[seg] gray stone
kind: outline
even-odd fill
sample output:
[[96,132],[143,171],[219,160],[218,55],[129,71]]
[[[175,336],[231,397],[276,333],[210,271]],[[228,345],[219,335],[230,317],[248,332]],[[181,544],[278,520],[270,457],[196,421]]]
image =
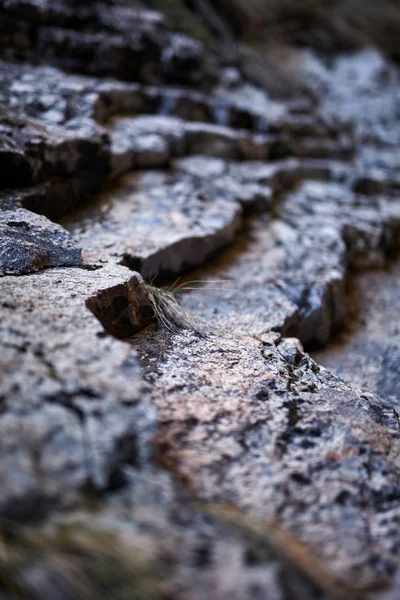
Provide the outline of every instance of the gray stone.
[[194,155],[173,161],[175,169],[184,173],[194,176],[206,179],[216,178],[224,174],[227,170],[227,162],[223,159],[200,155]]
[[340,376],[357,388],[376,393],[392,400],[397,413],[400,401],[399,372],[399,353],[400,341],[397,315],[399,302],[400,270],[398,260],[384,270],[370,269],[351,279],[347,300],[350,310],[349,319],[346,327],[326,348],[314,353],[314,359]]
[[13,151],[7,150],[0,153],[0,161],[3,180],[2,185],[3,189],[13,187],[22,188],[42,183],[48,186],[57,185],[61,181],[62,185],[68,187],[72,181],[76,193],[72,195],[62,194],[63,203],[55,201],[54,206],[44,197],[42,209],[37,211],[50,217],[56,217],[82,202],[95,189],[99,190],[107,177],[109,169],[109,146],[106,132],[92,120],[83,118],[75,118],[66,123],[65,127],[46,125],[39,121],[8,119],[12,121],[0,125],[0,132],[13,141]]
[[[152,397],[158,408],[160,422],[158,439],[163,451],[163,459],[187,484],[196,496],[206,502],[228,502],[240,507],[259,523],[276,521],[320,557],[340,581],[354,582],[360,591],[382,577],[388,583],[397,560],[394,537],[387,543],[388,528],[394,528],[398,513],[398,501],[388,494],[398,477],[398,466],[395,462],[399,441],[396,421],[391,405],[371,395],[367,398],[320,368],[298,349],[294,356],[246,336],[228,335],[223,332],[205,340],[188,333],[166,338],[157,334],[135,340],[135,346],[139,348],[152,389]],[[151,359],[155,349],[162,358],[153,369]],[[385,526],[381,525],[381,511],[385,511]],[[232,315],[232,332],[238,315]],[[382,468],[387,483],[382,483]]]
[[192,267],[203,264],[207,258],[232,241],[241,223],[241,208],[238,202],[233,202],[222,195],[214,197],[214,191],[206,186],[200,187],[193,180],[185,179],[165,185],[155,185],[141,189],[136,183],[134,176],[128,175],[117,188],[105,196],[102,202],[79,213],[65,223],[73,236],[94,259],[121,262],[140,272],[146,278],[151,278],[157,274],[161,276],[178,274]]
[[268,137],[260,135],[253,137],[243,131],[237,132],[231,128],[220,125],[213,125],[202,123],[187,123],[185,127],[187,149],[189,153],[209,155],[228,159],[245,158],[251,159],[260,158],[267,158],[270,145],[270,141]]
[[84,487],[106,488],[117,480],[121,462],[140,464],[148,459],[154,421],[153,408],[144,401],[140,374],[134,352],[129,346],[106,335],[100,323],[85,305],[85,301],[107,329],[123,338],[136,330],[139,313],[133,313],[129,306],[138,305],[140,282],[126,268],[114,266],[95,270],[69,269],[54,269],[26,276],[1,278],[1,370],[3,375],[1,380],[2,414],[0,420],[2,435],[1,485],[2,489],[0,508],[2,514],[17,518],[33,518],[61,506],[71,506],[79,500]]
[[191,85],[208,86],[215,81],[217,74],[216,61],[206,54],[202,44],[196,40],[171,30],[164,16],[154,11],[145,10],[128,2],[119,2],[117,6],[111,6],[106,2],[98,4],[91,2],[84,6],[75,6],[61,0],[54,6],[29,0],[13,0],[5,6],[1,16],[0,25],[6,34],[2,39],[0,50],[2,56],[12,60],[16,58],[34,59],[40,57],[41,62],[53,63],[64,69],[133,81],[152,83],[166,81],[178,83],[190,81]]
[[46,217],[40,216],[23,209],[0,211],[0,276],[9,275],[20,275],[50,267],[73,266],[79,266],[82,262],[82,252],[76,245],[69,234],[62,227],[51,222]]
[[[1,277],[0,514],[13,522],[44,519],[37,544],[45,543],[51,522],[76,523],[78,516],[98,534],[104,526],[114,533],[116,546],[128,540],[141,556],[159,561],[151,576],[170,597],[197,600],[309,599],[319,597],[396,600],[398,594],[399,434],[395,290],[385,288],[382,314],[377,321],[366,312],[366,324],[337,371],[373,392],[355,389],[311,360],[301,346],[325,345],[345,322],[346,311],[355,300],[345,292],[352,268],[385,266],[388,255],[396,250],[400,231],[397,170],[399,75],[374,51],[337,57],[328,68],[311,50],[288,49],[282,52],[282,68],[316,93],[319,103],[269,100],[262,90],[241,80],[227,91],[225,83],[205,93],[218,74],[218,61],[200,43],[175,30],[166,18],[133,2],[9,0],[0,11],[0,55],[14,63],[0,63],[1,140],[0,167],[2,219],[3,245],[19,259],[17,273],[47,266],[42,272]],[[23,544],[2,561],[3,585],[10,571],[15,590],[28,597],[80,597],[74,582],[89,581],[88,597],[101,598],[105,589],[116,596],[122,579],[102,547],[69,551],[67,562],[59,544],[32,556]],[[199,268],[175,285],[158,292],[120,262],[147,276],[180,277],[185,270]],[[76,244],[83,247],[83,266],[54,268],[81,254],[64,230],[28,210],[56,218],[79,207],[63,219]],[[368,307],[382,280],[377,275],[359,294]],[[92,75],[71,75],[58,69],[20,64],[29,59]],[[130,172],[108,187],[103,196],[97,196],[108,179]],[[101,563],[101,572],[85,571],[87,560]],[[131,552],[123,550],[123,565],[130,564]],[[130,579],[128,597],[138,591]],[[259,214],[242,220],[244,210]],[[66,563],[74,581],[61,570]],[[135,562],[129,572],[141,573]]]

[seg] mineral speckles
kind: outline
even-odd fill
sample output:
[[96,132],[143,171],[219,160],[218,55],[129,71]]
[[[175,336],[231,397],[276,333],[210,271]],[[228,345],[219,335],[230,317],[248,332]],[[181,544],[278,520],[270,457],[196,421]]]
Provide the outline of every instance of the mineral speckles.
[[142,383],[134,352],[129,346],[106,335],[102,327],[84,304],[89,296],[97,297],[99,303],[113,306],[113,314],[107,312],[105,325],[115,333],[128,334],[134,331],[133,322],[124,305],[120,305],[119,298],[139,299],[136,283],[127,269],[116,266],[98,270],[66,269],[53,269],[28,276],[4,277],[0,280],[1,294],[1,336],[2,340],[1,371],[6,375],[2,378],[0,395],[4,399],[0,421],[2,433],[2,457],[0,475],[2,486],[0,512],[23,515],[34,497],[41,501],[45,512],[60,506],[70,505],[79,499],[82,486],[89,484],[100,490],[108,486],[124,461],[139,465],[150,453],[149,441],[153,433],[153,409],[142,400]]
[[[400,226],[394,101],[382,101],[382,63],[365,54],[339,59],[329,69],[313,59],[323,85],[316,85],[322,106],[270,99],[236,75],[210,91],[218,75],[218,62],[199,43],[176,31],[162,15],[125,3],[44,2],[9,0],[0,14],[0,55],[20,59],[32,57],[89,75],[69,75],[56,68],[0,63],[1,126],[0,181],[4,189],[0,197],[4,277],[0,279],[1,384],[0,514],[23,521],[67,508],[81,510],[89,492],[98,501],[99,513],[86,516],[94,528],[106,522],[118,535],[175,560],[166,577],[169,596],[186,599],[253,600],[258,595],[272,600],[313,598],[312,586],[330,592],[321,579],[296,586],[298,567],[268,543],[262,553],[249,534],[252,526],[266,532],[272,519],[309,558],[317,553],[331,577],[342,579],[346,598],[355,599],[354,587],[394,581],[397,555],[399,421],[391,378],[375,387],[389,396],[387,400],[351,388],[306,356],[300,343],[324,345],[344,322],[346,306],[345,282],[350,267],[381,265],[395,246]],[[154,317],[154,290],[141,278],[176,277],[196,266],[199,270],[176,284],[186,327],[159,326]],[[223,517],[190,507],[190,499],[237,504],[242,528],[235,533]],[[385,349],[385,361],[394,372],[397,353]],[[355,98],[347,96],[352,69],[356,71]],[[68,232],[39,214],[63,219]],[[50,577],[39,588],[49,598]],[[30,586],[39,578],[23,571]],[[49,573],[41,559],[38,572]],[[14,28],[12,44],[5,28]],[[391,73],[392,92],[398,85]]]
[[146,279],[156,275],[171,275],[178,274],[184,270],[201,264],[214,253],[232,241],[240,225],[241,219],[241,208],[239,204],[225,199],[222,195],[219,199],[207,187],[203,189],[190,180],[184,180],[164,185],[149,186],[142,189],[136,186],[134,176],[127,176],[120,186],[105,197],[102,203],[78,215],[72,222],[66,223],[74,238],[87,250],[93,252],[100,258],[123,263],[140,272]]
[[47,267],[78,266],[82,263],[82,253],[66,230],[60,226],[49,221],[46,217],[40,216],[23,209],[0,211],[0,275],[19,275],[39,270]]
[[[276,348],[272,341],[263,346],[252,338],[231,336],[222,333],[205,341],[192,334],[181,334],[168,340],[156,334],[135,342],[143,355],[147,376],[152,385],[152,398],[158,408],[160,422],[158,440],[163,452],[163,461],[182,477],[196,494],[205,500],[224,499],[241,507],[256,518],[271,520],[279,517],[280,522],[309,544],[334,567],[335,572],[351,580],[358,572],[364,584],[375,577],[375,570],[369,559],[386,537],[382,530],[372,533],[365,526],[365,519],[374,527],[374,487],[379,478],[383,461],[389,479],[396,478],[397,471],[389,456],[399,448],[396,420],[390,413],[390,405],[372,396],[367,400],[320,368],[304,354],[298,344],[285,341]],[[155,372],[145,355],[158,350],[160,358]],[[366,504],[341,502],[347,491],[354,500],[362,493]],[[383,423],[386,427],[388,447],[381,436]],[[364,474],[369,465],[372,470],[367,484]],[[395,558],[392,552],[388,558],[392,566]],[[329,517],[324,509],[329,504]],[[350,530],[352,542],[347,542]]]

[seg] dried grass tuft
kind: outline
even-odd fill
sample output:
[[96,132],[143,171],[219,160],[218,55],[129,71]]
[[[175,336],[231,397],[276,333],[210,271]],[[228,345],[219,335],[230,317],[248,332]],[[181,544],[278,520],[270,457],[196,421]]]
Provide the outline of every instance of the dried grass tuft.
[[153,309],[155,318],[159,326],[166,331],[170,333],[177,333],[182,330],[190,330],[201,336],[207,336],[210,332],[212,328],[209,323],[198,315],[184,307],[178,298],[172,287],[168,288],[158,288],[150,284],[146,284],[149,296]]

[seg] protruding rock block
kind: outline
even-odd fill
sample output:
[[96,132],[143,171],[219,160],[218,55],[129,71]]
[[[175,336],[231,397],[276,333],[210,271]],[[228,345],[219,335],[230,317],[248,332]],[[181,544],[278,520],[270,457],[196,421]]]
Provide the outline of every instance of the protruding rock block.
[[107,332],[121,339],[129,337],[143,329],[147,326],[154,315],[153,310],[145,284],[142,278],[139,274],[135,273],[126,283],[121,284],[101,290],[86,300],[86,305],[100,321]]

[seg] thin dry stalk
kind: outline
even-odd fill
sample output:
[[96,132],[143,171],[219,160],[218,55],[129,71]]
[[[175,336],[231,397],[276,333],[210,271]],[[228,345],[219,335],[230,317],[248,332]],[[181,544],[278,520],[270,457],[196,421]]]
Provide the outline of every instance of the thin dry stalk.
[[165,288],[158,288],[148,284],[146,285],[156,320],[161,328],[170,333],[177,333],[183,329],[190,330],[202,336],[206,336],[210,331],[210,327],[208,323],[198,315],[185,308],[171,289]]

